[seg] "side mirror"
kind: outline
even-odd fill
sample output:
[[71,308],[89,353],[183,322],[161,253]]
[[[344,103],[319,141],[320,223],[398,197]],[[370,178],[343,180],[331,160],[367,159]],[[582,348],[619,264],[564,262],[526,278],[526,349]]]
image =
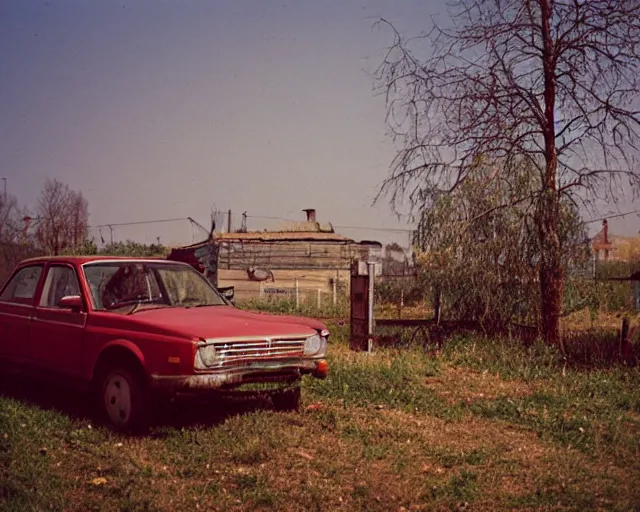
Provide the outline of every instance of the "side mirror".
[[58,303],[59,307],[67,309],[71,309],[75,311],[80,311],[83,305],[82,300],[80,295],[68,295],[70,296],[65,296],[60,299]]
[[229,303],[234,304],[235,289],[236,288],[232,286],[230,287],[224,287],[218,288],[219,293],[226,299]]

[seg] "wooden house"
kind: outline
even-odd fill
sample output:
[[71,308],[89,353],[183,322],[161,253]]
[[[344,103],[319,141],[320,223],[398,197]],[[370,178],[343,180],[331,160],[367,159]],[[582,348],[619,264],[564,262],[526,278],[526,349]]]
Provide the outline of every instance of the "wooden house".
[[234,286],[236,299],[241,300],[279,294],[291,294],[296,289],[306,292],[333,293],[334,287],[340,290],[348,289],[351,262],[355,259],[368,259],[371,250],[380,251],[381,243],[373,241],[359,242],[336,233],[331,224],[322,224],[316,221],[315,210],[305,210],[307,216],[306,221],[286,224],[278,231],[245,231],[213,234],[210,241],[183,248],[174,249],[169,259],[183,259],[187,252],[202,261],[204,255],[209,262],[202,264],[202,271],[215,278],[218,288]]

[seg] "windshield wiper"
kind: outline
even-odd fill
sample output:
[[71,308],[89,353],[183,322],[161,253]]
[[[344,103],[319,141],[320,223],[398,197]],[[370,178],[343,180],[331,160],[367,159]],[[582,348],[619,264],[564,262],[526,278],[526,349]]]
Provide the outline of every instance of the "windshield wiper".
[[[163,304],[158,304],[151,307],[145,307],[142,311],[152,310],[165,308],[170,306]],[[139,302],[134,305],[132,309],[126,313],[126,315],[130,315],[137,311],[138,311],[139,307],[145,304],[143,302]]]
[[224,305],[225,304],[209,303],[195,303],[187,304],[182,304],[182,306],[188,309],[189,308],[209,307],[212,306]]
[[134,313],[142,304],[142,302],[136,302],[133,306],[126,314],[126,315],[130,315]]

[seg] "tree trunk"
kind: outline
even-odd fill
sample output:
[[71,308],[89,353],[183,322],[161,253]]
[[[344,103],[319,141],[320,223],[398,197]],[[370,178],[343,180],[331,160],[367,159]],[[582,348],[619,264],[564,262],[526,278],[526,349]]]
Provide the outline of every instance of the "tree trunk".
[[560,315],[562,306],[564,281],[559,238],[558,234],[559,198],[557,190],[557,158],[555,140],[556,59],[550,26],[552,13],[550,0],[539,0],[541,12],[543,48],[542,62],[544,71],[544,147],[545,167],[538,207],[538,229],[541,252],[540,279],[541,307],[541,330],[543,338],[549,344],[558,345],[564,353],[560,333]]
[[558,215],[558,207],[555,190],[547,190],[544,198],[541,198],[539,221],[539,235],[542,256],[540,270],[541,318],[541,332],[544,340],[549,344],[556,345],[564,352],[560,332],[560,315],[562,307],[564,287],[564,280],[559,241],[557,233]]

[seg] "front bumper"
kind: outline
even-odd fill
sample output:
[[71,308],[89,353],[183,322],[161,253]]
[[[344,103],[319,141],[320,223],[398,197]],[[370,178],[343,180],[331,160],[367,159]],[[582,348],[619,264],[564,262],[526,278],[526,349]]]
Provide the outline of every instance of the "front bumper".
[[298,379],[303,375],[308,374],[318,378],[326,378],[328,370],[327,359],[311,359],[309,360],[262,361],[257,361],[244,366],[232,367],[214,372],[188,375],[151,375],[151,383],[153,388],[158,390],[179,392],[184,391],[202,391],[222,389],[249,383],[274,382],[289,383]]

